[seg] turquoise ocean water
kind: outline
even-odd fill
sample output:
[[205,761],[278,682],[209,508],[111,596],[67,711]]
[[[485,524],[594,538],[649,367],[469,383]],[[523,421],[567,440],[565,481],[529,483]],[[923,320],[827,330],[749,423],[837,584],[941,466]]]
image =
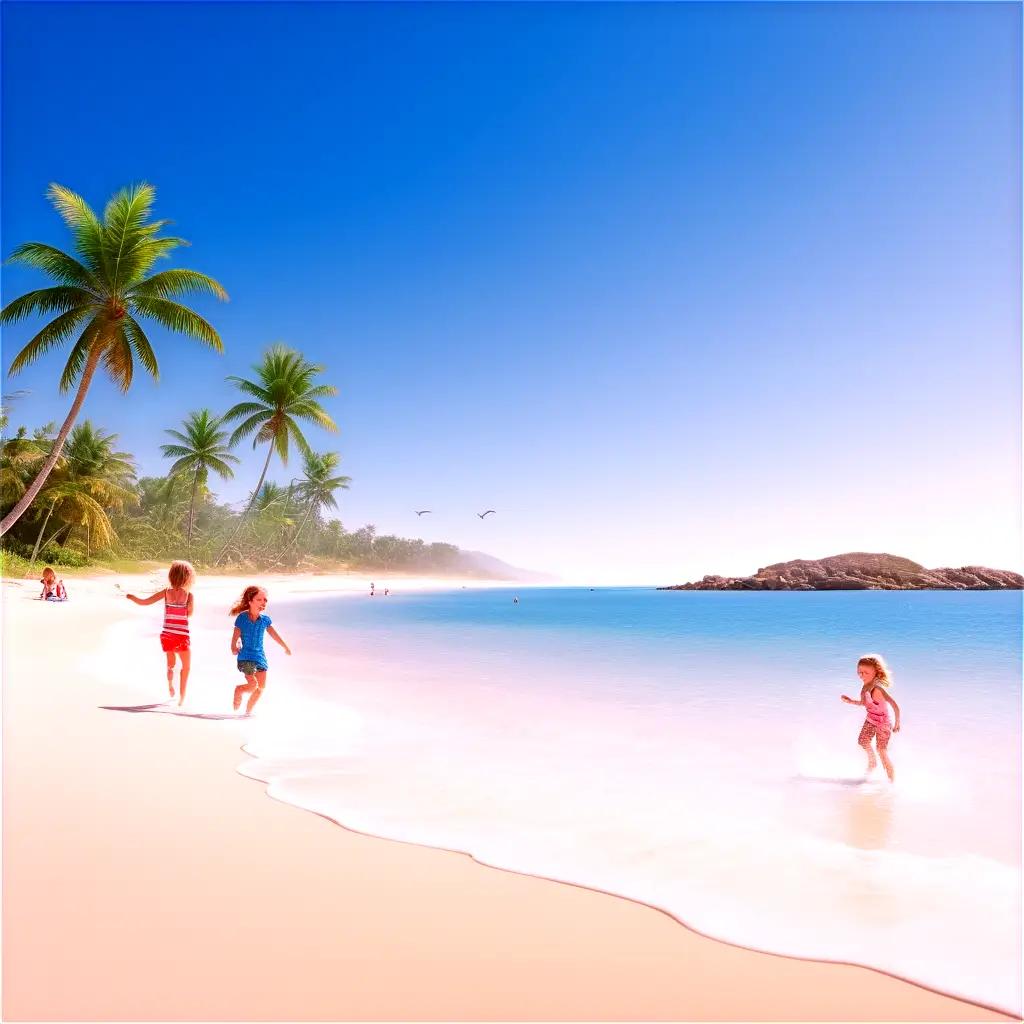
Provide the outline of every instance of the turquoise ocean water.
[[[1021,1010],[1021,594],[944,592],[714,593],[631,589],[541,588],[311,598],[276,605],[275,620],[298,653],[250,725],[245,773],[267,781],[274,795],[364,832],[468,852],[484,863],[606,890],[657,906],[710,936],[773,952],[869,965],[941,990],[1016,1013]],[[865,713],[840,703],[840,692],[857,697],[856,658],[869,651],[882,652],[894,670],[893,695],[903,708],[903,729],[890,746],[898,777],[893,787],[880,775],[864,782],[864,758],[855,741]]]

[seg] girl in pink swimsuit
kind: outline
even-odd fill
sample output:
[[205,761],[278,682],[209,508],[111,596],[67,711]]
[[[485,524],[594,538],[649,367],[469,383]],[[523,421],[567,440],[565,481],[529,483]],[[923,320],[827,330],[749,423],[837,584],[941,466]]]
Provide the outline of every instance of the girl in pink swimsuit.
[[[866,717],[858,738],[858,743],[867,753],[869,773],[875,769],[877,763],[871,743],[874,738],[878,754],[890,781],[894,782],[894,768],[888,754],[888,744],[892,734],[900,731],[900,708],[887,691],[891,683],[891,674],[883,658],[878,655],[865,655],[857,662],[857,671],[862,683],[860,699],[854,700],[846,695],[840,696],[844,703],[866,707]],[[895,716],[895,724],[890,723],[888,708],[891,703]]]

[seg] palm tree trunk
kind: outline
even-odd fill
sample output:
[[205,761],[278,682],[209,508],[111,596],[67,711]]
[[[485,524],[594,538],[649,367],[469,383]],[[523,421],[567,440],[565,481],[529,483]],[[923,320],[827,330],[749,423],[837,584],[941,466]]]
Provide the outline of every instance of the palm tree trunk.
[[299,527],[291,541],[282,551],[282,555],[288,551],[292,547],[296,545],[298,540],[312,513],[314,501],[311,499],[307,507],[306,513]]
[[214,566],[218,565],[244,524],[255,502],[266,476],[274,449],[272,440],[268,446],[268,454],[264,466],[249,503],[239,520],[239,522],[216,558]]
[[44,549],[56,541],[60,534],[73,528],[73,524],[66,524],[58,527],[43,544]]
[[191,549],[194,521],[194,511],[195,501],[199,478],[200,468],[197,466],[192,489],[191,497],[187,539],[187,550],[189,558],[191,558]]
[[56,541],[60,534],[69,531],[73,528],[73,524],[66,524],[58,527],[43,544],[44,549]]
[[32,566],[35,562],[39,552],[41,545],[42,538],[49,520],[56,505],[56,501],[52,501],[50,506],[41,526],[32,554],[30,561],[29,571],[31,571]]
[[92,347],[72,406],[55,440],[51,451],[35,479],[15,506],[0,523],[0,537],[4,534],[16,523],[31,504],[45,483],[49,475],[60,456],[66,439],[80,411],[104,348],[103,339],[98,339]]

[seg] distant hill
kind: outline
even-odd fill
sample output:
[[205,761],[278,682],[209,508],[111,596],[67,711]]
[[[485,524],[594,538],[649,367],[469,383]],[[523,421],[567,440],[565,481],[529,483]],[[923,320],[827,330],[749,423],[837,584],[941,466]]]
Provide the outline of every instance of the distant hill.
[[459,550],[460,567],[463,571],[486,578],[520,582],[554,582],[558,578],[553,575],[512,566],[495,557],[479,551]]
[[860,590],[867,589],[900,590],[904,589],[979,590],[1024,589],[1024,577],[1014,572],[974,566],[928,569],[906,558],[882,553],[853,552],[814,560],[797,559],[760,568],[754,576],[740,577],[705,576],[701,581],[657,588],[664,590]]

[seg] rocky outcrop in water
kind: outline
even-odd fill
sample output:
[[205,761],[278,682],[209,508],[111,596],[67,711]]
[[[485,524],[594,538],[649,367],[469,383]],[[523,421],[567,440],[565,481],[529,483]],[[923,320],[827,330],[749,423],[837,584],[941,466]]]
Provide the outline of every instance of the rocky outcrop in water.
[[1024,576],[1014,572],[977,566],[928,569],[908,559],[893,555],[858,552],[838,555],[816,560],[799,559],[760,568],[754,576],[742,577],[705,576],[701,581],[657,588],[665,590],[799,590],[902,590],[906,589],[983,590],[1024,589]]

